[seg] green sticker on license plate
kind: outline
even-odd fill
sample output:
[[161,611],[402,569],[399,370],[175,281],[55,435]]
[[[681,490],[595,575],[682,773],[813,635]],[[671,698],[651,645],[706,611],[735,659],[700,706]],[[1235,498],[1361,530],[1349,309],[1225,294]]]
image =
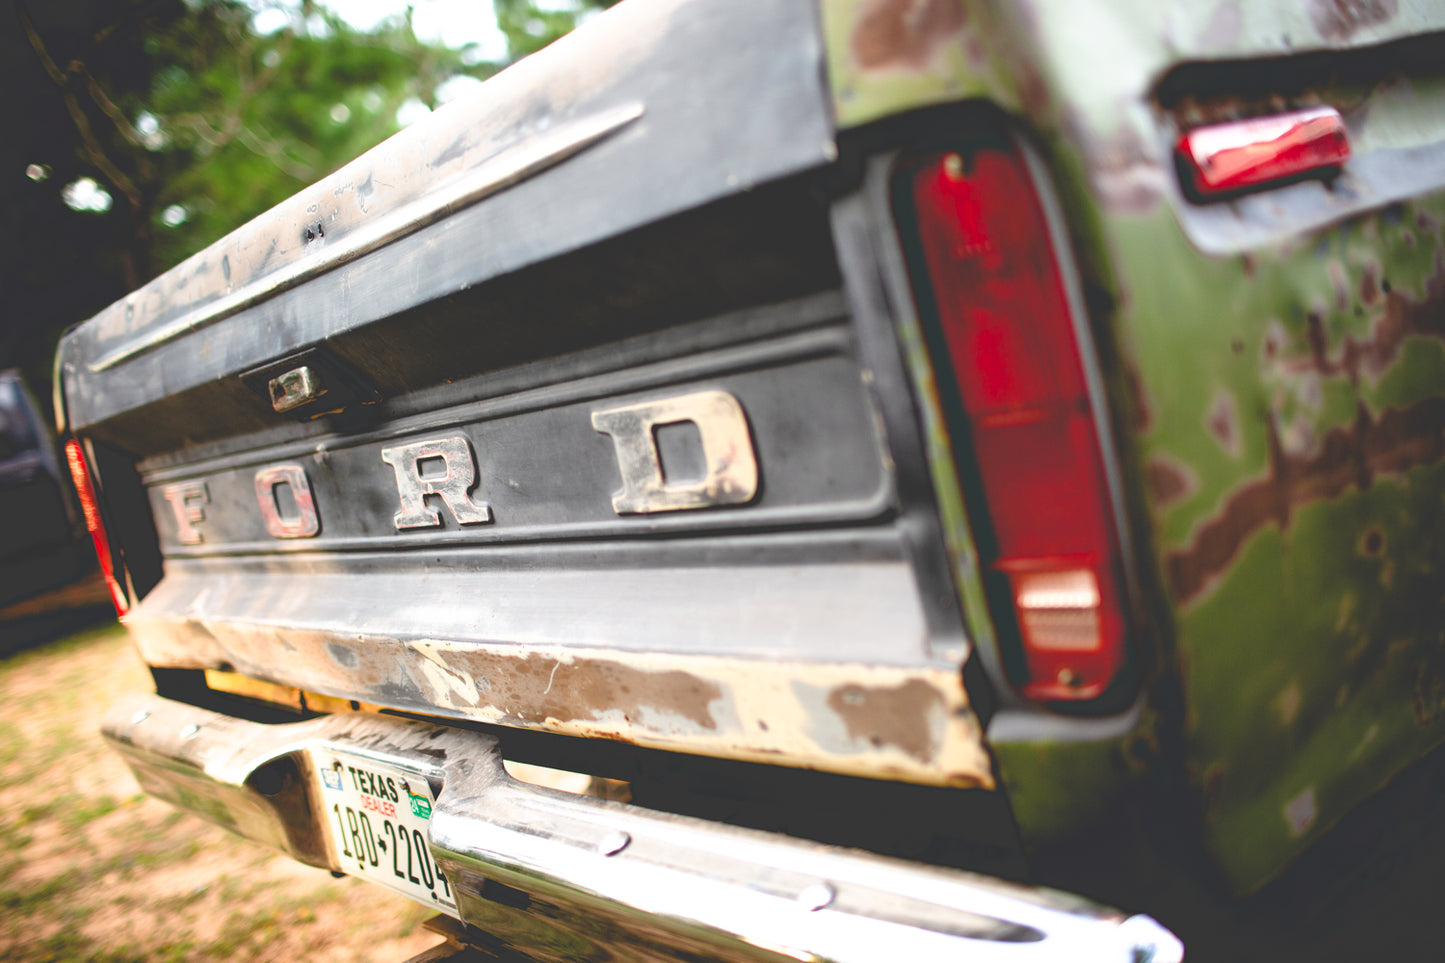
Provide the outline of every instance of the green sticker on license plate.
[[314,751],[317,784],[327,820],[326,833],[332,856],[342,871],[375,882],[453,917],[459,916],[450,883],[432,859],[427,841],[429,821],[435,807],[427,777],[404,766],[325,746]]

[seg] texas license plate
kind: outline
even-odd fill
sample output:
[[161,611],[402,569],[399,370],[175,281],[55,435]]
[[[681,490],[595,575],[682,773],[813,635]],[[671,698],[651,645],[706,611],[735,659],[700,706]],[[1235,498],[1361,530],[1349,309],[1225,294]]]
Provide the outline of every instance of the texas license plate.
[[345,873],[375,882],[454,917],[459,917],[451,885],[433,861],[425,840],[435,801],[428,781],[420,774],[360,755],[325,747],[313,753],[332,855]]

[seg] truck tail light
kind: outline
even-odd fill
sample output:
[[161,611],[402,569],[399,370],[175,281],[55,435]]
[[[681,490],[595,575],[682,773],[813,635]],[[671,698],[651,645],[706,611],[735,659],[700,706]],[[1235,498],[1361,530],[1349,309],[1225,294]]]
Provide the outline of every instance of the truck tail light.
[[1003,142],[963,152],[938,152],[906,161],[898,170],[894,196],[901,224],[912,227],[910,269],[920,305],[931,318],[930,338],[953,378],[940,377],[944,406],[951,410],[956,454],[970,483],[981,554],[995,607],[996,623],[1017,628],[1016,649],[1004,653],[1009,672],[1022,694],[1043,701],[1083,701],[1103,694],[1125,668],[1125,613],[1118,543],[1076,327],[1041,203],[1019,150]]
[[128,600],[116,576],[114,561],[90,473],[80,442],[73,438],[66,441],[65,446],[67,460],[80,502],[86,526],[91,536],[98,560],[100,569],[118,614],[124,615],[128,609]]

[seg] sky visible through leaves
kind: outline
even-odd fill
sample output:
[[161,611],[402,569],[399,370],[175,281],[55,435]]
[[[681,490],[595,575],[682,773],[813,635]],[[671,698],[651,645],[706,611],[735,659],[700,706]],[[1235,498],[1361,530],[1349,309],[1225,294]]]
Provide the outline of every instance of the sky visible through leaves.
[[496,71],[564,34],[612,0],[146,0],[57,5],[33,0],[0,0],[0,80],[15,108],[15,136],[0,145],[0,285],[8,302],[0,318],[0,369],[19,366],[37,396],[48,399],[51,360],[62,332],[451,99],[465,95]]

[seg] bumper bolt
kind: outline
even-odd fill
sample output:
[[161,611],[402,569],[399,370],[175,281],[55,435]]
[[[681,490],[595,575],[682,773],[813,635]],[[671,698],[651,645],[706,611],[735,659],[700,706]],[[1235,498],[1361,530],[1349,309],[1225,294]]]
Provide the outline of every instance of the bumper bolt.
[[804,888],[797,897],[798,903],[804,908],[811,912],[820,910],[830,905],[835,899],[835,892],[831,886],[826,883],[815,883]]
[[631,838],[628,833],[621,831],[613,831],[605,835],[597,844],[597,850],[601,855],[610,856],[619,853],[630,844]]

